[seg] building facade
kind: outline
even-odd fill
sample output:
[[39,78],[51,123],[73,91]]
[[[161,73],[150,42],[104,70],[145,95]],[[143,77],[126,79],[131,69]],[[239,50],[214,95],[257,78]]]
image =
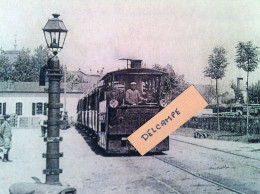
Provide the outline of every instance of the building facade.
[[[39,121],[43,116],[48,114],[47,102],[48,104],[48,94],[44,89],[49,87],[47,82],[45,86],[39,86],[39,82],[18,82],[8,81],[6,82],[0,82],[0,117],[6,114],[15,115],[16,119],[15,126],[19,128],[34,127],[39,127]],[[61,94],[61,103],[63,103],[63,108],[61,108],[61,116],[66,104],[66,110],[68,113],[69,121],[74,122],[76,119],[76,112],[77,104],[78,100],[91,90],[100,79],[100,75],[89,75],[82,73],[85,80],[89,81],[80,83],[76,79],[66,84],[66,96],[64,91]],[[61,83],[61,88],[64,88],[65,83]]]

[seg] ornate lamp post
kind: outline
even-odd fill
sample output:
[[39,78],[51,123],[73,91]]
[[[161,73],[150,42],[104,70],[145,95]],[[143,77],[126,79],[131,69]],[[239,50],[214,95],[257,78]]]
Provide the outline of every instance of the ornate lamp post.
[[39,183],[40,181],[36,183],[14,183],[9,189],[11,194],[43,193],[71,194],[76,194],[76,188],[69,188],[62,186],[59,180],[59,174],[63,171],[59,167],[59,157],[63,157],[63,154],[59,152],[59,143],[62,139],[60,136],[60,108],[63,106],[60,102],[60,84],[62,73],[57,55],[57,54],[63,47],[68,30],[66,28],[62,20],[59,19],[59,14],[53,14],[54,18],[48,20],[43,30],[46,42],[49,49],[53,52],[54,56],[49,59],[46,65],[41,68],[40,77],[40,85],[45,85],[45,78],[46,72],[49,79],[48,100],[48,105],[47,138],[43,138],[47,143],[47,153],[44,153],[43,156],[46,160],[46,168],[43,172],[46,176],[46,180],[45,184]]
[[62,157],[63,154],[59,152],[59,143],[62,139],[60,136],[60,108],[62,108],[62,104],[60,102],[60,84],[62,73],[57,55],[57,54],[63,47],[66,37],[68,31],[65,26],[62,20],[59,19],[59,14],[53,14],[54,18],[48,20],[48,21],[43,29],[44,34],[47,45],[48,48],[53,52],[54,56],[49,59],[47,65],[47,75],[49,79],[49,88],[48,119],[48,123],[47,138],[43,138],[47,143],[47,153],[42,156],[46,158],[46,168],[43,172],[46,176],[46,184],[60,184],[59,179],[59,174],[63,171],[59,167],[59,157]]

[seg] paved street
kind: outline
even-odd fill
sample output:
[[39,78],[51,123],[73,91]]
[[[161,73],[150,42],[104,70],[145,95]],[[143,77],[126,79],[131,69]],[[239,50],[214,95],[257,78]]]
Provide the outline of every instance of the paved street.
[[[63,170],[60,179],[62,184],[76,187],[79,194],[92,193],[209,193],[232,193],[236,191],[247,193],[257,193],[260,189],[260,148],[260,144],[248,144],[236,142],[228,142],[205,139],[197,139],[173,135],[170,136],[170,151],[163,154],[141,157],[136,155],[126,156],[107,156],[90,141],[89,137],[84,134],[79,134],[77,130],[72,128],[65,131],[61,131],[61,135],[64,139],[61,143],[61,151],[65,155],[60,161],[60,165]],[[13,129],[13,147],[10,153],[11,163],[0,163],[1,168],[0,175],[0,194],[7,194],[11,184],[17,182],[34,182],[30,177],[38,177],[43,183],[46,177],[41,173],[45,166],[45,160],[41,156],[45,151],[45,143],[40,135],[40,128],[36,129]],[[200,178],[208,178],[233,189],[233,191]],[[190,173],[183,171],[184,168],[201,177],[196,177]]]

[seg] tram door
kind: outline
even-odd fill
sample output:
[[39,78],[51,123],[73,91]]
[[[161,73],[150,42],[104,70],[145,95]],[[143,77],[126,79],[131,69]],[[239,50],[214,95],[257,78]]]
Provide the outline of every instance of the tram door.
[[107,136],[106,131],[106,116],[107,112],[106,109],[107,109],[106,105],[106,101],[105,100],[100,102],[99,103],[99,112],[98,116],[99,116],[98,122],[99,126],[98,137],[99,135],[99,140],[98,142],[99,146],[105,149],[106,149],[106,134]]

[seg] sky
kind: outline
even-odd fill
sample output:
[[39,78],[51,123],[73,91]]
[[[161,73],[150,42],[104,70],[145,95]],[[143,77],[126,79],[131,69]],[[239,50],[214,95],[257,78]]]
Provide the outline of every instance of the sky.
[[[220,83],[230,84],[233,80],[236,84],[236,76],[246,77],[246,73],[236,67],[234,60],[236,53],[236,46],[239,41],[252,41],[254,45],[260,46],[260,1],[256,0],[181,0],[72,0],[47,0],[43,1],[37,0],[0,0],[0,46],[4,50],[10,50],[14,48],[15,35],[17,42],[17,49],[29,48],[33,51],[39,45],[46,45],[42,30],[48,19],[52,17],[52,13],[58,13],[69,31],[67,37],[64,48],[58,55],[62,64],[67,65],[69,71],[80,69],[88,74],[91,69],[93,73],[104,68],[104,72],[125,68],[127,64],[117,59],[124,58],[142,59],[147,68],[155,64],[166,65],[170,63],[178,74],[184,74],[186,80],[192,84],[210,84],[210,79],[204,77],[203,71],[208,63],[208,57],[215,46],[223,46],[228,52],[227,56],[229,64],[226,72],[226,76]],[[260,78],[260,64],[256,71],[250,74],[249,83],[256,83]]]

